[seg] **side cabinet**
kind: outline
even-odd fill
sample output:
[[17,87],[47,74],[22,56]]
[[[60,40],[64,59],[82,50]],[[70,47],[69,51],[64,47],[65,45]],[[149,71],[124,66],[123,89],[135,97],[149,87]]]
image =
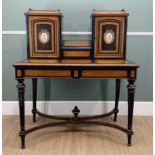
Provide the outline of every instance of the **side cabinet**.
[[27,21],[27,30],[28,54],[28,58],[58,58],[60,57],[61,49],[61,12],[59,11],[53,11],[29,10],[29,11],[25,13]]
[[93,27],[92,32],[93,30],[93,44],[94,58],[114,58],[119,59],[117,58],[124,59],[125,57],[126,40],[127,24],[127,19],[128,13],[127,13],[123,10],[121,11],[94,11],[92,14],[92,18],[93,24],[92,22]]

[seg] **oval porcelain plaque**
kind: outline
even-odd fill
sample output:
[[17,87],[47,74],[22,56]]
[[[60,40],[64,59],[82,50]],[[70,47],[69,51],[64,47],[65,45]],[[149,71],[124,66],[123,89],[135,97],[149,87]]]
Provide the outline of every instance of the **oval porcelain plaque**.
[[107,29],[105,33],[104,34],[104,42],[107,44],[111,44],[114,40],[115,36],[113,31],[108,29],[108,31]]
[[46,30],[41,30],[39,33],[39,41],[43,44],[44,44],[48,43],[49,39],[50,35],[49,37],[49,32]]

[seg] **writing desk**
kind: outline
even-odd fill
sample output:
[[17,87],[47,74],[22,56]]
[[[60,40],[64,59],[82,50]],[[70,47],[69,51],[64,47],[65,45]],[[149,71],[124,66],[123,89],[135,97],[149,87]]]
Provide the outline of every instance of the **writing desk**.
[[[60,59],[62,60],[56,59],[28,59],[14,64],[16,78],[18,82],[17,86],[18,90],[19,101],[20,121],[20,130],[19,134],[21,138],[21,148],[25,148],[25,136],[30,133],[37,130],[48,127],[55,126],[59,126],[67,124],[89,124],[100,125],[114,128],[120,130],[128,135],[128,145],[131,146],[131,138],[133,134],[132,125],[133,116],[134,98],[135,87],[134,83],[136,79],[137,69],[139,65],[127,60],[116,60],[110,59],[106,60],[102,59],[95,60],[87,59]],[[79,117],[80,110],[76,106],[73,110],[73,117],[52,116],[39,112],[36,107],[37,91],[37,79],[40,78],[47,78],[45,77],[52,78],[67,78],[80,79],[93,78],[91,79],[100,78],[109,78],[116,79],[116,87],[115,106],[113,110],[105,114],[93,116]],[[24,81],[25,78],[29,78],[32,79],[33,91],[33,107],[32,111],[33,115],[33,121],[36,122],[36,114],[44,117],[59,120],[55,123],[44,124],[30,129],[25,129],[25,115],[24,108],[25,110],[24,90],[25,86]],[[118,125],[99,121],[95,121],[95,119],[102,118],[109,116],[114,114],[114,121],[117,121],[118,105],[120,89],[120,83],[121,79],[127,79],[128,81],[127,89],[128,93],[128,121],[127,128],[122,127]]]

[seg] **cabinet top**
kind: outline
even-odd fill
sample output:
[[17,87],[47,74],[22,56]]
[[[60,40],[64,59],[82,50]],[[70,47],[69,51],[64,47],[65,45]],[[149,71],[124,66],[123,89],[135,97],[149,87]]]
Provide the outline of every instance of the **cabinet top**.
[[121,11],[115,10],[117,11],[112,11],[106,10],[108,11],[104,10],[94,10],[92,14],[92,16],[109,16],[107,17],[112,16],[128,16],[129,14],[124,10],[119,10]]
[[29,9],[26,13],[25,11],[25,15],[29,15],[27,16],[32,15],[38,15],[36,16],[43,15],[49,15],[62,16],[62,12],[61,14],[60,10],[35,10]]

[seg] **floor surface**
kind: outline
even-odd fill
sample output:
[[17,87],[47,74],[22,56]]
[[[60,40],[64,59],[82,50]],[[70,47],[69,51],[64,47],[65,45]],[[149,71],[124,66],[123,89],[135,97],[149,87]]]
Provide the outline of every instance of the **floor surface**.
[[[18,116],[3,116],[3,124],[2,128],[3,136],[2,134],[3,142],[3,155],[152,155],[153,153],[152,143],[153,139],[153,131],[152,127],[153,121],[152,117],[134,117],[134,121],[133,125],[134,135],[132,141],[132,146],[130,147],[127,146],[127,135],[122,132],[121,131],[106,127],[93,125],[89,126],[79,125],[81,126],[68,126],[48,128],[39,130],[29,134],[26,137],[26,148],[21,150],[20,145],[20,137],[18,136],[19,128],[19,120]],[[32,122],[32,116],[26,116],[26,129],[46,122],[52,121],[44,118],[38,117],[36,123]],[[127,116],[119,116],[117,124],[119,124],[126,127],[127,121]],[[112,122],[112,116],[105,121]]]

